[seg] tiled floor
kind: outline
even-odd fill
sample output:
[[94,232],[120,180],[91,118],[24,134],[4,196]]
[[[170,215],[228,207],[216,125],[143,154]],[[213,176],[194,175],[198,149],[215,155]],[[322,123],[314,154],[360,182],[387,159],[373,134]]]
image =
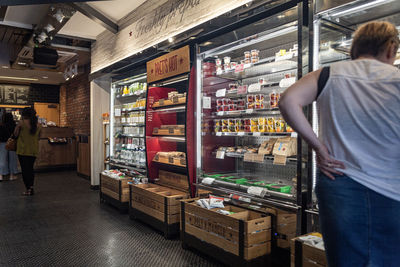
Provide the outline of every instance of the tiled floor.
[[153,266],[216,266],[217,264],[191,251],[182,250],[179,240],[165,240],[163,236],[145,225],[131,220],[126,214],[121,214],[113,208],[99,202],[98,191],[90,191],[89,182],[76,176],[74,172],[38,173],[35,187],[36,195],[32,197],[22,197],[23,185],[21,179],[14,181],[5,181],[0,183],[0,266]]

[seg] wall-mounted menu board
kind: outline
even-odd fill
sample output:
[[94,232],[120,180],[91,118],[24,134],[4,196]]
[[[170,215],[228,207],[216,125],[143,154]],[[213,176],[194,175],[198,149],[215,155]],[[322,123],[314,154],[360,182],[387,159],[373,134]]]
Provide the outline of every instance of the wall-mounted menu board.
[[18,85],[0,84],[0,104],[13,105],[32,105],[36,102],[47,103],[59,103],[59,86],[51,85],[47,85],[35,84],[30,86],[24,85]]

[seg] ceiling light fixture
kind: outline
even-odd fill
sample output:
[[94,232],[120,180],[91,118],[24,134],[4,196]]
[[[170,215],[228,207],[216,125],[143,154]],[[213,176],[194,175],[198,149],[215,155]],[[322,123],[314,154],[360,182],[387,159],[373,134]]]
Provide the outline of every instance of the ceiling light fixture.
[[20,77],[4,76],[0,76],[0,79],[4,79],[19,80],[34,81],[38,81],[38,79],[34,78],[26,78]]
[[57,12],[52,16],[55,17],[58,22],[61,23],[63,22],[63,20],[65,17],[61,10],[59,9],[58,8]]
[[172,37],[168,38],[168,41],[171,43],[175,42],[174,41],[174,39],[175,38]]
[[56,29],[50,24],[46,24],[48,25],[43,28],[49,33],[54,30]]

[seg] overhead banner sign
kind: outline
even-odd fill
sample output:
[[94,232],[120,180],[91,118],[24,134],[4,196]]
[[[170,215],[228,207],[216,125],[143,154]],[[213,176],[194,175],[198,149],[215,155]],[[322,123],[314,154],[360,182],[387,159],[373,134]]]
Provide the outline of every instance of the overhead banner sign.
[[189,45],[181,48],[162,56],[148,62],[147,63],[147,79],[148,83],[161,80],[181,74],[185,73],[190,71],[190,50]]
[[[146,49],[177,35],[219,16],[243,5],[252,0],[168,0],[162,3],[164,1],[147,1],[134,11],[138,18],[130,25],[122,29],[116,34],[106,31],[99,35],[92,47],[91,64],[91,72],[94,73],[121,60],[136,54]],[[162,4],[156,5],[161,2]]]

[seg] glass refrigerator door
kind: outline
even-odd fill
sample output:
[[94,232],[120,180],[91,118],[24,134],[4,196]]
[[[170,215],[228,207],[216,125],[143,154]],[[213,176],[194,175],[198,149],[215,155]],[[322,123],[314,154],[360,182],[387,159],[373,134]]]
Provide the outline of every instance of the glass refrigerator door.
[[[346,60],[350,60],[350,49],[352,41],[352,35],[359,25],[374,20],[381,20],[388,21],[396,25],[397,29],[400,30],[400,6],[399,1],[386,0],[380,1],[355,1],[328,10],[315,15],[314,26],[314,62],[313,67],[315,70],[334,63]],[[316,198],[314,192],[316,177],[316,164],[314,159],[312,166],[313,172],[313,179],[312,186],[309,190],[312,195],[308,204],[309,212],[318,214],[318,207]],[[318,133],[318,122],[317,111],[313,119],[314,130]],[[400,49],[397,54],[396,66],[400,67]]]
[[110,165],[115,167],[131,169],[142,172],[146,172],[145,135],[145,114],[147,87],[146,75],[140,75],[112,83],[111,97],[110,128]]
[[[304,167],[299,161],[304,157],[297,154],[298,136],[284,120],[278,108],[278,102],[281,94],[298,79],[298,33],[297,18],[290,21],[290,15],[296,16],[296,8],[278,16],[278,18],[288,18],[289,22],[277,24],[273,29],[269,26],[277,22],[277,17],[264,20],[233,33],[238,40],[203,52],[198,57],[198,64],[201,68],[197,87],[202,89],[200,94],[201,102],[201,135],[198,150],[198,183],[204,188],[208,185],[227,193],[241,192],[243,196],[257,197],[291,205],[296,203],[296,185],[298,174],[298,167]],[[248,36],[255,29],[262,30],[255,34]]]

